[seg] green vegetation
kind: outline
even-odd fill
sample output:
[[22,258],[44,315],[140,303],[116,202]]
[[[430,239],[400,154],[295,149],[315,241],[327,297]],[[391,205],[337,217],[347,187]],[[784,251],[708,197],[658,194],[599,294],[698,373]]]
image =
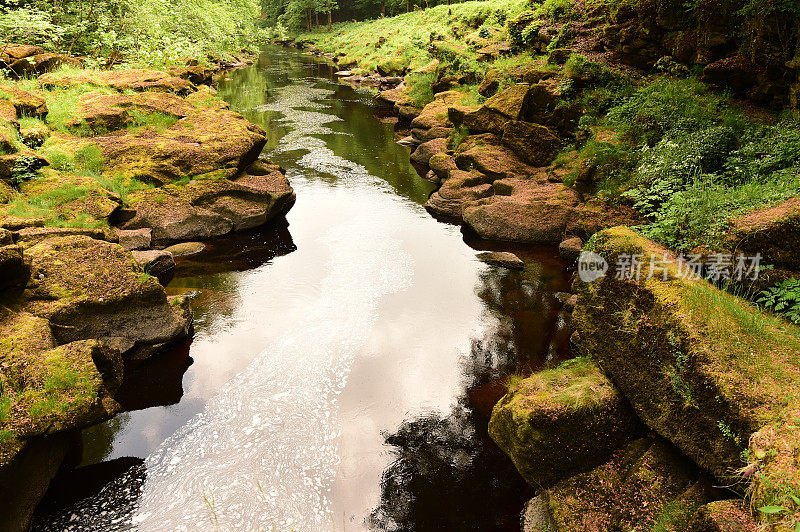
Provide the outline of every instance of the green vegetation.
[[192,56],[205,60],[207,53],[222,54],[239,51],[242,47],[254,45],[264,33],[256,25],[261,9],[260,1],[252,0],[182,0],[168,2],[164,0],[100,0],[88,3],[74,0],[53,3],[39,0],[22,2],[13,0],[0,7],[0,42],[20,42],[41,45],[50,50],[86,56],[89,64],[118,64],[122,63],[152,65],[162,64],[180,57]]
[[783,316],[796,324],[800,324],[800,280],[796,279],[788,279],[761,292],[757,300],[759,304],[772,311]]

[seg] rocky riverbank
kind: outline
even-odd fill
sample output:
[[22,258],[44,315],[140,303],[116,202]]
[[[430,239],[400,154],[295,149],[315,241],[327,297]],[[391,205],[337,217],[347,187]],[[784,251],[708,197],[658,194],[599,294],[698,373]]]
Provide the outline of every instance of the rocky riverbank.
[[[0,85],[0,281],[2,292],[0,330],[0,476],[14,475],[23,450],[40,439],[105,421],[123,409],[114,397],[125,380],[126,370],[144,362],[192,333],[191,301],[183,296],[167,296],[164,287],[175,267],[174,255],[199,249],[203,240],[257,227],[283,216],[293,206],[295,195],[281,168],[259,158],[267,134],[216,98],[212,80],[225,69],[246,65],[247,59],[199,66],[195,60],[164,70],[93,70],[80,68],[79,61],[28,46],[7,45],[0,60],[11,78]],[[16,486],[23,499],[8,496],[4,502],[22,530],[60,462],[56,459],[35,476],[36,494]]]
[[[793,251],[800,242],[797,221],[797,187],[771,183],[781,175],[796,179],[795,168],[754,132],[769,132],[770,138],[794,138],[795,122],[781,122],[757,104],[781,108],[797,104],[793,45],[776,48],[775,32],[796,24],[796,17],[777,21],[774,12],[720,17],[714,4],[702,4],[682,21],[658,2],[638,2],[615,9],[565,1],[560,12],[545,10],[547,4],[507,16],[492,7],[439,7],[391,21],[366,22],[286,42],[337,64],[341,81],[370,88],[397,113],[399,142],[411,147],[411,160],[427,171],[426,178],[439,185],[425,206],[430,213],[489,240],[557,245],[563,258],[574,262],[582,250],[594,252],[612,266],[630,256],[644,258],[641,277],[608,275],[594,282],[575,281],[574,342],[579,358],[520,380],[515,377],[491,415],[490,434],[538,493],[523,513],[524,530],[793,530],[800,519],[795,429],[800,328],[753,305],[754,300],[779,311],[763,294],[778,294],[800,277],[800,264]],[[758,256],[765,266],[744,283],[710,275],[715,257]],[[703,84],[726,87],[749,101],[732,101]],[[746,200],[741,196],[756,176],[769,183]],[[648,276],[656,258],[672,265],[664,276]],[[748,43],[734,36],[743,27],[759,37]],[[687,256],[698,270],[697,278],[686,280]],[[705,183],[692,182],[697,174],[711,175]],[[753,137],[723,140],[733,132]],[[698,80],[691,77],[690,69],[703,70]],[[761,161],[775,163],[765,172]]]

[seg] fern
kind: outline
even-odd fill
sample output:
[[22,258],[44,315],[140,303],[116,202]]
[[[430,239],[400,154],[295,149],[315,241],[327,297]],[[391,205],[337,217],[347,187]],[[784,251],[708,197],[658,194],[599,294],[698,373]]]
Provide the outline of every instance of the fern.
[[757,302],[764,307],[778,314],[795,323],[800,324],[800,279],[789,279],[768,288],[760,293]]

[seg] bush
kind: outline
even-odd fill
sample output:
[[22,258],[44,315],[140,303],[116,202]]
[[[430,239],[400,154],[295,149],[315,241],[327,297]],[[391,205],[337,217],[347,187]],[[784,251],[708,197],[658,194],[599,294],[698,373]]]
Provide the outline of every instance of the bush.
[[516,17],[509,19],[506,24],[509,37],[512,43],[519,46],[525,44],[523,33],[537,18],[536,14],[532,11],[524,11]]

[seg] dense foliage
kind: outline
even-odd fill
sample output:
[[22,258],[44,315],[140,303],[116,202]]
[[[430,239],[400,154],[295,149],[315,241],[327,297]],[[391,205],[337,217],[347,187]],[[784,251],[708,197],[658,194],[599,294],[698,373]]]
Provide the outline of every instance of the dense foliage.
[[156,64],[181,56],[201,57],[206,53],[219,53],[238,50],[258,39],[257,23],[261,8],[259,0],[66,0],[59,2],[47,2],[39,0],[6,0],[0,3],[0,41],[41,45],[50,50],[67,52],[75,55],[146,64]]

